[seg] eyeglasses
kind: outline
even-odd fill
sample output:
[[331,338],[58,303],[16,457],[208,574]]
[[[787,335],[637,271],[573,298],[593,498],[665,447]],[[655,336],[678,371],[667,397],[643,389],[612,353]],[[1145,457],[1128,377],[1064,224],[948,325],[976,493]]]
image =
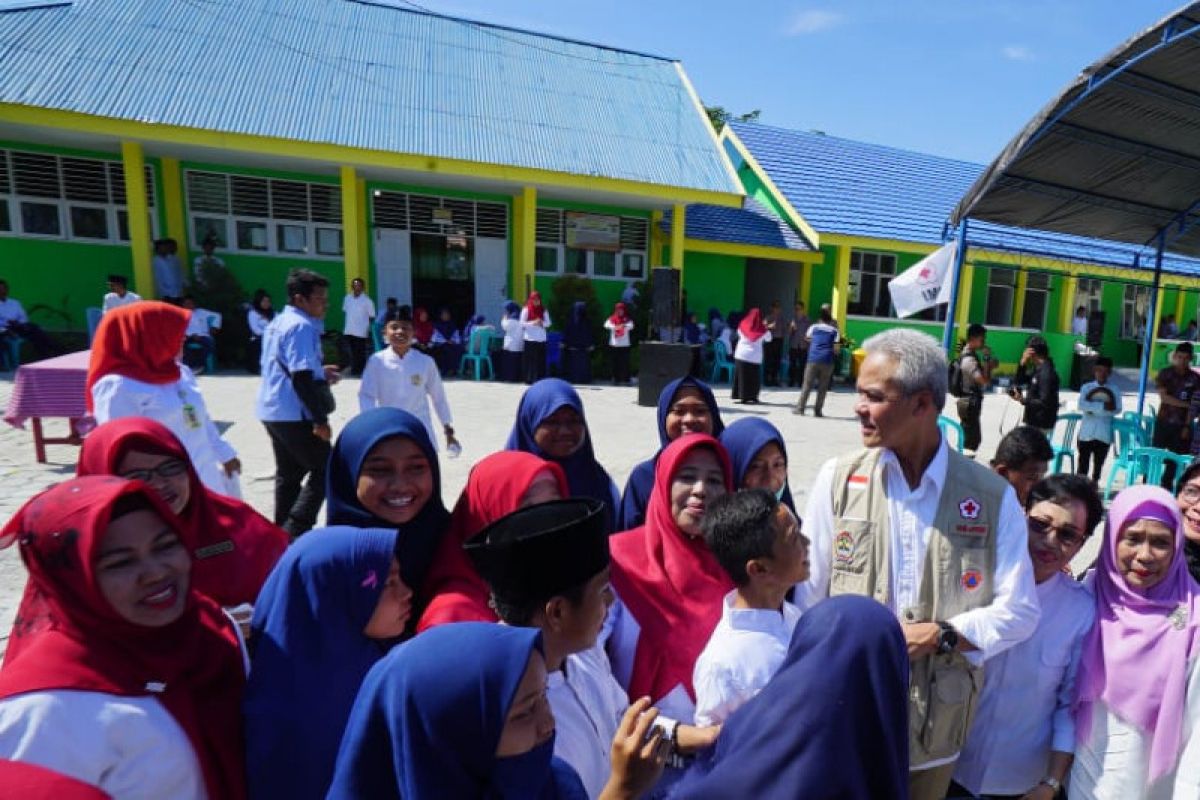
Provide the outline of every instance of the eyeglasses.
[[1053,525],[1048,521],[1029,516],[1027,520],[1028,531],[1043,537],[1048,537],[1050,533],[1054,532],[1056,541],[1064,548],[1072,548],[1081,545],[1088,536],[1076,530]]
[[1194,504],[1200,500],[1200,485],[1190,483],[1183,488],[1178,495],[1178,499],[1184,503],[1190,505]]
[[149,483],[157,476],[163,478],[172,478],[183,474],[188,467],[184,462],[174,459],[169,459],[155,467],[147,469],[132,470],[121,473],[121,477],[132,480],[138,480]]

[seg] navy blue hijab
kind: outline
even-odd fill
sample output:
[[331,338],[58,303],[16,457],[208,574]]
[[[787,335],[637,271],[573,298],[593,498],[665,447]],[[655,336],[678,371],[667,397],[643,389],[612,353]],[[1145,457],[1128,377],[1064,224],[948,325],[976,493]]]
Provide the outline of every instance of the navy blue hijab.
[[[515,423],[504,449],[524,451],[558,464],[564,471],[572,497],[592,498],[605,504],[606,527],[610,532],[614,530],[615,514],[613,507],[613,484],[611,478],[595,457],[582,402],[578,394],[570,384],[557,378],[548,378],[537,381],[526,390],[519,404]],[[535,444],[534,432],[547,418],[563,407],[573,408],[584,421],[585,429],[584,443],[572,455],[563,460],[553,459]]]
[[393,529],[367,529],[337,527],[309,531],[286,551],[267,579],[255,605],[252,623],[254,655],[244,703],[249,798],[323,798],[332,778],[339,743],[361,682],[372,666],[386,654],[385,645],[363,635],[388,578],[398,533]]
[[[731,458],[735,486],[740,490],[746,472],[757,453],[766,445],[773,442],[778,445],[786,462],[788,457],[786,447],[782,435],[774,425],[765,419],[757,417],[745,417],[734,422],[718,437]],[[792,512],[796,511],[789,484],[785,481],[782,493],[779,498]]]
[[372,448],[384,440],[396,437],[408,438],[418,445],[430,463],[433,473],[433,493],[416,517],[399,529],[401,534],[396,541],[396,551],[405,583],[418,593],[449,521],[449,513],[442,503],[439,464],[436,451],[430,441],[424,424],[411,413],[395,408],[381,407],[366,411],[351,419],[338,438],[331,454],[326,479],[327,501],[327,525],[343,525],[361,528],[396,528],[395,524],[376,516],[364,507],[357,497],[357,481],[363,464]]
[[696,388],[709,409],[713,425],[712,436],[721,437],[724,427],[714,394],[707,384],[691,376],[686,376],[668,383],[661,392],[658,400],[657,417],[660,451],[634,467],[627,481],[621,501],[618,522],[621,530],[630,530],[643,524],[646,510],[655,480],[655,468],[659,454],[670,442],[666,427],[668,415],[680,388]]
[[577,349],[584,349],[594,346],[594,341],[590,325],[587,316],[587,304],[583,301],[576,301],[572,307],[571,318],[565,327],[563,342],[565,347]]
[[759,800],[788,800],[798,797],[814,800],[908,799],[908,704],[909,666],[904,638],[894,614],[871,598],[844,594],[821,602],[805,613],[797,624],[783,665],[762,691],[730,716],[714,746],[701,755],[669,795],[671,799],[749,797]]
[[521,756],[497,759],[495,753],[515,694],[533,652],[541,650],[541,633],[536,629],[466,622],[435,627],[399,646],[374,667],[363,682],[343,738],[329,800],[356,800],[371,797],[411,800],[481,800],[493,798],[527,798],[531,800],[573,800],[586,797],[581,781],[571,768],[552,757],[553,738]]

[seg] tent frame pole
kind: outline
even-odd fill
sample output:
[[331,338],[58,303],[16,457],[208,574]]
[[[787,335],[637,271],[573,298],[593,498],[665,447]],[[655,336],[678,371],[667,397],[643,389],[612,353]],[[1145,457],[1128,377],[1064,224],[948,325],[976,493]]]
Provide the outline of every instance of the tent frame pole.
[[1142,355],[1139,376],[1138,401],[1137,409],[1139,415],[1143,415],[1148,381],[1149,367],[1153,352],[1153,347],[1157,333],[1154,329],[1157,313],[1158,294],[1161,283],[1163,258],[1166,241],[1166,228],[1156,237],[1155,254],[1155,266],[1144,334]]
[[947,308],[945,326],[943,337],[943,348],[949,356],[953,356],[954,334],[956,324],[955,317],[960,286],[961,271],[964,263],[967,249],[967,237],[968,223],[965,218],[958,224],[957,239],[957,246],[950,276],[951,284],[951,291]]

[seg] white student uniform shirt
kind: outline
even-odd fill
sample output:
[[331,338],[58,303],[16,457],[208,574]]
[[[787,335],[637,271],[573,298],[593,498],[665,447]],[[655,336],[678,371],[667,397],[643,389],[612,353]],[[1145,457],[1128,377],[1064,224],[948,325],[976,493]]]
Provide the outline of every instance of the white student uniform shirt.
[[1150,737],[1139,728],[1126,722],[1111,711],[1103,701],[1097,701],[1093,710],[1092,728],[1088,741],[1077,744],[1069,785],[1069,797],[1087,800],[1194,800],[1200,796],[1200,736],[1196,733],[1200,719],[1200,659],[1193,659],[1189,665],[1184,712],[1181,753],[1175,769],[1148,786]]
[[610,749],[620,721],[629,704],[626,694],[614,677],[607,656],[598,642],[591,649],[568,656],[563,669],[549,672],[547,694],[556,722],[555,755],[568,763],[579,775],[590,798],[597,798],[609,779],[611,767]]
[[524,342],[523,325],[519,319],[506,317],[501,322],[501,328],[503,332],[503,350],[511,352],[523,352],[524,346]]
[[16,695],[0,700],[0,753],[9,759],[41,766],[104,790],[116,800],[208,800],[201,766],[184,730],[154,696],[130,697],[97,692],[73,690],[46,690]]
[[363,412],[376,407],[395,407],[410,412],[424,423],[434,448],[438,448],[438,437],[434,429],[428,403],[432,400],[442,426],[454,424],[437,365],[433,358],[411,347],[402,359],[390,346],[372,355],[368,360],[361,379],[359,394],[360,408]]
[[1095,619],[1095,599],[1087,589],[1065,574],[1058,574],[1036,587],[1042,612],[1034,635],[985,663],[984,684],[969,734],[959,758],[953,779],[975,794],[1000,795],[1024,795],[1048,774],[1050,751],[1073,753],[1076,745],[1074,719],[1071,708],[1083,640]]
[[1072,318],[1072,335],[1087,335],[1088,321],[1087,317],[1076,317],[1078,316]]
[[543,342],[547,341],[547,330],[552,326],[550,314],[547,309],[543,309],[542,324],[538,326],[537,322],[529,322],[528,308],[522,308],[519,320],[523,329],[523,337],[525,341],[539,342]]
[[249,329],[252,336],[261,338],[271,320],[258,311],[257,309],[251,308],[248,312],[247,320]]
[[356,297],[353,293],[346,295],[343,302],[343,311],[345,315],[344,335],[366,338],[370,337],[370,320],[376,316],[376,310],[373,302],[369,296],[364,293]]
[[[1012,487],[1005,490],[996,537],[996,560],[993,602],[987,606],[973,609],[945,620],[979,650],[963,653],[976,667],[1030,636],[1037,626],[1040,608],[1029,555],[1026,520]],[[930,530],[945,485],[948,460],[947,446],[943,437],[916,490],[910,490],[897,457],[886,449],[880,460],[880,472],[887,482],[891,595],[889,606],[896,614],[916,603]],[[795,603],[804,611],[828,595],[832,560],[833,519],[832,488],[836,458],[825,462],[813,485],[803,518],[810,543],[810,579],[796,586]],[[956,756],[916,766],[915,769],[928,768],[951,762]],[[958,502],[958,498],[946,498],[946,502]]]
[[109,310],[133,303],[138,302],[142,300],[141,296],[131,291],[127,291],[123,297],[113,292],[105,293],[102,303],[102,312],[106,312]]
[[[634,327],[634,322],[630,320],[619,326],[610,319],[606,319],[603,326],[610,331],[609,340],[610,347],[631,347],[630,334]],[[617,336],[617,327],[623,328],[621,335]]]
[[193,373],[184,365],[180,365],[180,378],[176,383],[158,385],[115,374],[106,375],[95,383],[92,390],[94,408],[93,415],[99,424],[118,418],[138,416],[154,419],[168,428],[182,442],[203,484],[216,492],[237,498],[241,496],[237,475],[226,477],[222,464],[238,456],[236,450],[223,439],[209,415]]
[[1082,415],[1078,437],[1079,441],[1098,441],[1111,444],[1113,439],[1113,419],[1120,416],[1123,407],[1121,391],[1109,382],[1103,386],[1111,391],[1115,399],[1115,409],[1109,412],[1105,407],[1103,399],[1087,400],[1088,393],[1102,385],[1093,380],[1086,383],[1080,389],[1077,406]]
[[21,303],[15,299],[10,297],[0,302],[0,331],[5,330],[10,324],[15,323],[21,324],[28,321],[26,313]]
[[724,598],[721,618],[694,668],[693,681],[696,697],[695,725],[704,726],[721,724],[738,708],[760,691],[778,670],[786,655],[793,631],[802,614],[797,607],[785,601],[780,610],[734,608],[737,593],[735,589]]
[[198,308],[191,310],[188,324],[184,336],[198,336],[211,338],[212,334],[210,328],[221,329],[221,315],[216,312],[198,307]]
[[763,345],[772,340],[772,333],[768,330],[763,336],[752,342],[745,336],[739,336],[734,353],[734,358],[740,361],[757,364],[761,364],[763,359]]

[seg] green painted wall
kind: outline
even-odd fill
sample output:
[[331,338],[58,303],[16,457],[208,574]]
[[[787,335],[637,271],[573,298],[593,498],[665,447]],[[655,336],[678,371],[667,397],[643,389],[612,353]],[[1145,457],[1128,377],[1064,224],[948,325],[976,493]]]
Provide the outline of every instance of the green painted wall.
[[811,265],[811,270],[809,302],[809,314],[810,318],[815,316],[815,312],[822,304],[831,303],[836,271],[837,247],[822,244],[820,249],[823,259],[822,263]]
[[707,320],[707,309],[715,307],[725,316],[729,311],[742,308],[745,294],[746,259],[742,257],[708,253],[689,252],[685,254],[684,288],[687,292],[689,310],[698,314],[700,320]]
[[[107,290],[106,282],[108,274],[117,273],[132,277],[132,257],[128,245],[101,245],[55,240],[6,237],[0,237],[0,277],[8,281],[12,297],[21,301],[32,321],[49,330],[87,330],[85,308],[99,307]],[[62,312],[67,316],[43,309],[39,305]]]

